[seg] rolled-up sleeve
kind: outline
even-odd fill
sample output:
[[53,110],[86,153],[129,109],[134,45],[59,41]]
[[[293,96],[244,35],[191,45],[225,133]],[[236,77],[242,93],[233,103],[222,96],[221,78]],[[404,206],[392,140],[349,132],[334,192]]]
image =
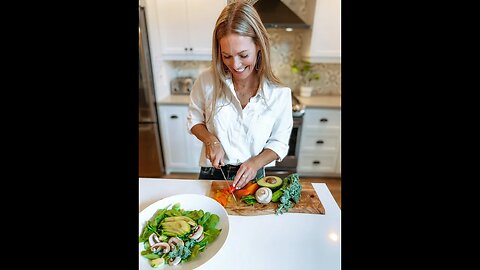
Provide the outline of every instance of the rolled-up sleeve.
[[288,152],[289,146],[289,141],[293,125],[291,91],[288,87],[288,91],[282,91],[282,96],[280,100],[282,100],[282,106],[274,125],[273,126],[271,134],[264,148],[270,149],[276,153],[279,157],[277,161],[281,162]]
[[205,123],[205,90],[203,84],[203,78],[201,75],[194,83],[191,90],[190,95],[190,100],[188,109],[187,120],[187,124],[188,132],[191,134],[192,127],[200,123]]

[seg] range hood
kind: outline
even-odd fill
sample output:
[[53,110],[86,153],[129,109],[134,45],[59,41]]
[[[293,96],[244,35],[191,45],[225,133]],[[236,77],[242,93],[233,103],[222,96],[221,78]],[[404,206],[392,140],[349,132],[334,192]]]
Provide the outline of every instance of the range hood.
[[263,23],[266,28],[282,28],[289,29],[287,28],[298,29],[309,29],[310,27],[287,6],[279,0],[259,0],[253,5],[259,14]]

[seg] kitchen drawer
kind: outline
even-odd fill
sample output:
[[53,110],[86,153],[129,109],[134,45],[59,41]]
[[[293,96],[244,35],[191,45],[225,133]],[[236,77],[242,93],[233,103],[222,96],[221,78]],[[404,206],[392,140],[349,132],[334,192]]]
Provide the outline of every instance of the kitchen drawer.
[[300,150],[303,154],[306,151],[310,151],[314,153],[318,153],[320,151],[331,151],[338,152],[339,142],[340,140],[338,134],[333,134],[333,135],[326,133],[305,133],[300,143]]
[[333,154],[320,154],[314,155],[304,154],[300,154],[298,167],[297,169],[299,173],[335,173],[336,171],[338,155]]
[[307,136],[317,135],[318,136],[334,136],[339,137],[340,135],[340,127],[331,125],[327,126],[322,126],[318,125],[315,127],[303,127],[302,132],[304,134]]
[[340,111],[337,109],[306,109],[304,119],[304,124],[303,126],[304,130],[309,130],[334,129],[340,129]]

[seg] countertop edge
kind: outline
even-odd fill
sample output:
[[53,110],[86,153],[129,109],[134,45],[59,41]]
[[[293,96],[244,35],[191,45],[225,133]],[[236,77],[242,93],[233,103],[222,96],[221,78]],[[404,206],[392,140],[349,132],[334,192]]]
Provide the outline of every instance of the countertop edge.
[[[305,97],[297,96],[301,103],[304,104],[306,108],[332,108],[337,109],[335,108],[341,109],[341,96],[317,96]],[[188,95],[172,95],[159,99],[157,102],[158,105],[189,105],[190,100]]]

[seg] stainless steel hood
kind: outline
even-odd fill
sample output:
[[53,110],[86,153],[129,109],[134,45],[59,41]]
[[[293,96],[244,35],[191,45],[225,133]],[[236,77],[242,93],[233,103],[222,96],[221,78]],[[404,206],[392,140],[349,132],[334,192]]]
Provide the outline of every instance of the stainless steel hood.
[[279,0],[259,0],[253,5],[259,14],[266,28],[282,28],[305,29],[311,28],[287,6]]

